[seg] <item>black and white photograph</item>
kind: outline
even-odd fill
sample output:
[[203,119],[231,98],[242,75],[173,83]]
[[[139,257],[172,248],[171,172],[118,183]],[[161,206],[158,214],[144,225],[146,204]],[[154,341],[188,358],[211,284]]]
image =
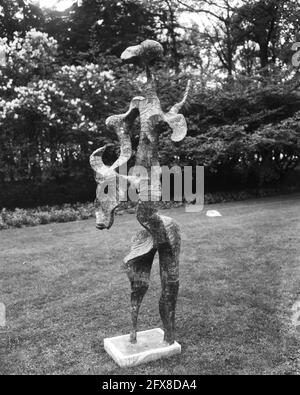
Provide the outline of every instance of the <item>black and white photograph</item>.
[[0,376],[94,376],[97,391],[180,390],[199,391],[202,376],[273,376],[300,375],[300,1],[293,0],[0,0]]

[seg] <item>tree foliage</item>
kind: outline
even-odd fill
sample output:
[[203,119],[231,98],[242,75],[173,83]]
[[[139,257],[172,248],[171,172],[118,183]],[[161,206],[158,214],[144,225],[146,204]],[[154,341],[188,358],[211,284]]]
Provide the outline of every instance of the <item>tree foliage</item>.
[[0,37],[9,39],[7,40],[13,39],[15,32],[19,32],[23,35],[32,28],[42,28],[44,20],[44,16],[42,10],[37,6],[28,1],[24,0],[0,0]]
[[[105,137],[104,119],[113,112],[112,105],[115,95],[119,96],[121,88],[115,84],[112,73],[103,71],[100,65],[92,64],[73,66],[55,67],[57,43],[53,38],[49,38],[47,34],[31,30],[23,38],[16,35],[13,41],[5,44],[7,59],[7,65],[1,70],[2,82],[0,88],[2,99],[0,103],[0,126],[1,130],[0,171],[3,180],[9,180],[14,181],[28,179],[38,179],[80,175],[86,174],[88,158],[92,148],[89,144],[102,144]],[[47,67],[46,73],[43,66]]]

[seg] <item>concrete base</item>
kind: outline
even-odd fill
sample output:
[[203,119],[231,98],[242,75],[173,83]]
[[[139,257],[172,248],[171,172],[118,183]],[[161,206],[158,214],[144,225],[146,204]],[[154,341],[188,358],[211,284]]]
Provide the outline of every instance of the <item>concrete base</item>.
[[176,342],[171,345],[165,343],[163,339],[164,335],[164,331],[159,328],[149,330],[140,332],[137,333],[137,343],[135,344],[129,343],[130,336],[126,335],[104,339],[104,347],[106,351],[120,367],[130,367],[151,361],[175,355],[181,353],[181,346]]

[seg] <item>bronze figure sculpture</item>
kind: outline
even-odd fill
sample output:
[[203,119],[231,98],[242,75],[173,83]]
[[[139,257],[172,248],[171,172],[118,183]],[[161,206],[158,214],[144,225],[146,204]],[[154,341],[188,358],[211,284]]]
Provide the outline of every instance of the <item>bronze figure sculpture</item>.
[[[120,202],[120,196],[124,196],[127,192],[121,184],[128,182],[135,188],[139,188],[139,178],[135,176],[123,176],[115,171],[121,166],[128,162],[132,155],[130,132],[134,121],[139,115],[141,126],[139,144],[136,156],[136,166],[143,166],[149,174],[154,168],[157,174],[156,182],[151,182],[146,191],[141,191],[137,204],[136,213],[138,222],[142,225],[142,229],[133,238],[130,252],[125,259],[123,264],[131,284],[131,302],[132,330],[130,336],[131,343],[135,343],[137,339],[137,323],[139,311],[143,298],[148,290],[150,273],[154,257],[158,251],[159,257],[162,292],[159,303],[159,310],[164,329],[164,339],[166,343],[173,344],[175,339],[175,311],[179,286],[179,259],[181,238],[178,224],[171,218],[162,215],[158,212],[157,203],[160,197],[160,171],[158,155],[159,124],[166,121],[172,129],[173,133],[171,137],[173,141],[180,141],[186,136],[187,126],[184,116],[179,113],[186,102],[190,88],[189,81],[183,100],[172,107],[167,113],[163,113],[156,91],[155,79],[150,71],[150,63],[163,55],[163,48],[158,42],[151,40],[146,40],[139,45],[127,48],[120,58],[127,63],[136,62],[145,67],[147,75],[147,80],[143,96],[136,97],[131,101],[129,109],[126,113],[109,117],[106,121],[107,127],[116,133],[120,142],[120,157],[110,168],[103,163],[102,157],[106,147],[97,150],[90,156],[90,163],[96,174],[97,187],[96,208],[96,228],[101,229],[108,229],[112,226],[114,219],[114,212]],[[116,194],[103,195],[103,186],[111,183],[115,186]]]

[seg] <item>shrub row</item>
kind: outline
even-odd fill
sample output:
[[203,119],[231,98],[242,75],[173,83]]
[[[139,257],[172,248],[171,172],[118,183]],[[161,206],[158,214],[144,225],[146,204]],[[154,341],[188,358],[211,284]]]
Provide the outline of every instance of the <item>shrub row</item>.
[[48,206],[40,207],[36,209],[20,209],[18,208],[12,211],[3,208],[0,213],[0,230],[10,228],[18,228],[24,226],[34,226],[56,222],[68,222],[88,219],[94,215],[94,208],[92,203],[88,203],[86,204],[77,204],[73,205],[67,204],[60,206],[56,206],[52,207]]
[[[0,230],[11,228],[19,228],[25,226],[34,226],[56,222],[58,223],[85,220],[94,217],[94,207],[93,203],[65,204],[61,206],[45,206],[34,209],[18,209],[12,210],[2,209],[0,212]],[[279,194],[286,194],[300,191],[299,187],[292,187],[287,187],[241,191],[233,192],[221,192],[205,194],[205,204],[211,204],[245,200],[252,198],[275,196]],[[134,205],[130,202],[128,204],[124,204],[117,210],[117,214],[121,215],[125,212],[132,214],[135,213]],[[160,202],[160,209],[168,209],[181,206],[184,203],[176,202]]]
[[57,180],[47,181],[37,183],[33,181],[24,182],[4,183],[0,184],[0,208],[15,209],[16,207],[27,208],[34,208],[40,206],[47,206],[62,205],[65,203],[75,204],[78,202],[83,202],[92,201],[95,196],[96,185],[94,180],[92,178],[85,177],[87,178],[73,178]]

